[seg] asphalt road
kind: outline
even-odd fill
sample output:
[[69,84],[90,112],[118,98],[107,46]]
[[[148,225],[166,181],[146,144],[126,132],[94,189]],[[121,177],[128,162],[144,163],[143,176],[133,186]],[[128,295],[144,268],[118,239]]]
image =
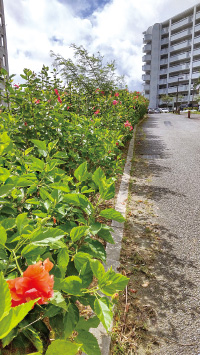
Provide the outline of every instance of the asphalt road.
[[148,120],[143,123],[143,129],[145,137],[139,148],[139,154],[150,162],[152,166],[152,177],[150,183],[152,191],[152,199],[157,211],[161,242],[161,251],[155,262],[155,280],[151,281],[149,301],[154,307],[157,319],[152,331],[160,340],[160,347],[152,350],[152,355],[200,355],[200,349],[200,115],[196,115],[189,119],[185,116],[163,113],[150,115]]

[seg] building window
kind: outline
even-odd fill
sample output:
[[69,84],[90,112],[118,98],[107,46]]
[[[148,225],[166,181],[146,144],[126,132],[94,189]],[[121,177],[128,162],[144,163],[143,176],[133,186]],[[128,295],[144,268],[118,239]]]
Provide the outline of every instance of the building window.
[[2,27],[3,24],[2,19],[2,15],[0,13],[0,26]]
[[1,46],[4,47],[4,37],[5,36],[1,35]]

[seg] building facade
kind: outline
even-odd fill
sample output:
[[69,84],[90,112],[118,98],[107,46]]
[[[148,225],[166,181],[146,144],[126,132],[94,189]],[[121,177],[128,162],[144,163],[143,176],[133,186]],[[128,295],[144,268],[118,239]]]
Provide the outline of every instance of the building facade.
[[194,105],[197,100],[197,82],[200,76],[200,4],[199,4],[173,17],[162,23],[157,23],[147,29],[143,34],[143,50],[144,54],[143,59],[144,64],[142,68],[144,72],[143,76],[144,86],[144,96],[149,99],[149,107],[153,108],[170,106],[174,108],[181,106]]
[[8,72],[8,57],[7,46],[6,33],[5,22],[4,9],[3,0],[0,0],[0,68],[3,68],[7,70]]

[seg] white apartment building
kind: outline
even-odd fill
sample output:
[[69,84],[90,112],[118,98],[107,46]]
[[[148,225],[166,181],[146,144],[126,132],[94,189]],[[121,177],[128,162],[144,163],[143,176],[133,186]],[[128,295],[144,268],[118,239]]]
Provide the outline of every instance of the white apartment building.
[[149,107],[153,108],[166,106],[166,101],[162,100],[162,95],[167,95],[172,97],[171,102],[167,105],[174,107],[184,105],[194,104],[197,90],[195,84],[200,76],[200,3],[162,23],[157,23],[147,29],[144,33],[143,44],[144,42],[143,50],[144,54],[143,59],[144,64],[142,68],[144,72],[142,78],[144,82],[144,96],[149,99]]
[[6,35],[5,22],[4,9],[3,0],[0,0],[0,68],[3,68],[7,70],[8,72],[8,59],[7,46]]

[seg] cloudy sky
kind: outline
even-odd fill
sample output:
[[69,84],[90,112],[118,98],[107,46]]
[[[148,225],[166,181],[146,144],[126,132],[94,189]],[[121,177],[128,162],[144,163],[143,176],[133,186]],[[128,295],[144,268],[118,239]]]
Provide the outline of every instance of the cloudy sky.
[[72,42],[78,45],[82,45],[92,54],[98,51],[104,56],[106,62],[115,59],[118,72],[120,75],[124,75],[130,90],[142,90],[142,45],[143,37],[142,32],[156,22],[162,22],[179,13],[199,3],[199,1],[191,0],[4,0],[4,6],[10,74],[17,74],[15,81],[20,82],[19,74],[22,73],[24,68],[28,68],[36,72],[41,70],[43,64],[48,65],[51,69],[52,59],[50,56],[50,50],[60,54],[66,58],[72,57],[72,52],[69,47]]

